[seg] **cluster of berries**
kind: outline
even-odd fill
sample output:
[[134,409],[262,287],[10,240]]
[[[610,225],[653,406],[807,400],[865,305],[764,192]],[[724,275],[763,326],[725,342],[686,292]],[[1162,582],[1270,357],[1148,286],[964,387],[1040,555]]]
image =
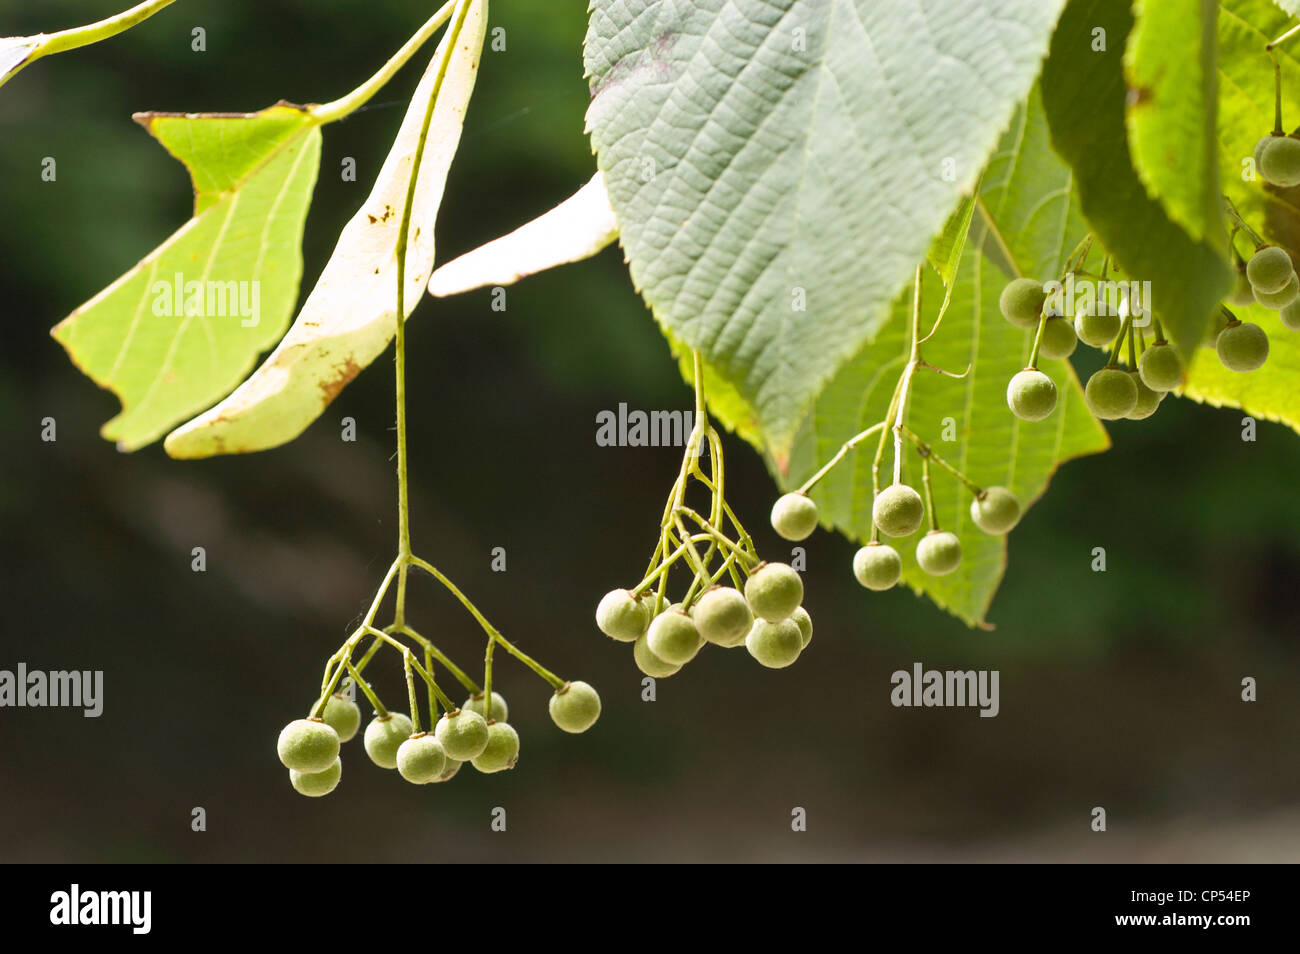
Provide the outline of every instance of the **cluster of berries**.
[[[875,495],[873,503],[874,538],[857,551],[853,559],[853,573],[859,583],[870,590],[883,591],[894,587],[902,576],[902,558],[894,547],[875,538],[880,534],[894,538],[910,537],[920,529],[926,510],[921,494],[902,482],[893,484]],[[1019,520],[1021,513],[1019,501],[1011,491],[1003,487],[980,488],[969,484],[958,475],[973,493],[970,511],[973,522],[988,534],[1008,533]],[[774,505],[771,517],[772,526],[782,537],[794,541],[806,539],[818,525],[818,512],[815,502],[802,490],[784,494]],[[958,569],[962,558],[961,541],[955,533],[941,530],[933,520],[932,527],[916,544],[915,556],[920,569],[932,576],[948,575]],[[923,461],[933,460],[948,467],[926,444],[917,442]]]
[[[1159,321],[1143,315],[1141,324],[1135,321],[1126,295],[1115,309],[1092,303],[1079,309],[1073,323],[1046,310],[1047,288],[1035,279],[1017,278],[1006,285],[1000,298],[1000,311],[1011,324],[1028,329],[1038,328],[1035,353],[1029,367],[1015,374],[1007,386],[1007,404],[1016,416],[1025,421],[1040,421],[1051,415],[1057,404],[1057,389],[1051,378],[1036,367],[1036,358],[1067,359],[1080,342],[1109,352],[1108,364],[1089,377],[1085,387],[1085,402],[1096,418],[1140,420],[1152,416],[1165,396],[1183,384],[1185,368],[1178,354],[1165,338]],[[1244,305],[1256,303],[1278,311],[1284,327],[1300,332],[1300,283],[1288,252],[1276,246],[1260,245],[1249,261],[1239,261],[1239,282],[1227,301]],[[1215,351],[1223,366],[1235,372],[1251,372],[1264,365],[1269,353],[1269,337],[1259,325],[1241,321],[1225,306],[1220,307],[1204,344]],[[1127,344],[1128,368],[1121,366],[1118,359]],[[1144,329],[1153,324],[1154,340],[1148,344]]]
[[660,679],[675,674],[708,643],[725,648],[744,646],[757,661],[768,668],[783,668],[795,662],[812,639],[812,619],[802,606],[803,584],[799,573],[787,564],[762,562],[749,572],[742,591],[734,587],[714,585],[699,596],[656,609],[656,595],[623,589],[610,590],[599,602],[595,618],[600,631],[614,640],[632,643],[635,663],[643,673]]
[[[454,777],[466,761],[482,773],[493,773],[513,768],[519,758],[520,742],[516,729],[507,722],[508,707],[505,699],[494,690],[489,697],[481,691],[470,696],[463,705],[440,716],[432,732],[419,731],[407,714],[380,710],[366,727],[362,742],[368,758],[382,769],[396,769],[401,777],[412,784],[441,783]],[[341,780],[340,746],[358,734],[362,714],[356,702],[337,692],[330,697],[320,716],[291,721],[280,733],[276,747],[281,763],[289,769],[291,785],[301,794],[314,798],[331,793]],[[601,704],[595,689],[583,681],[567,682],[552,695],[549,708],[553,722],[566,732],[578,733],[587,730],[600,716]]]

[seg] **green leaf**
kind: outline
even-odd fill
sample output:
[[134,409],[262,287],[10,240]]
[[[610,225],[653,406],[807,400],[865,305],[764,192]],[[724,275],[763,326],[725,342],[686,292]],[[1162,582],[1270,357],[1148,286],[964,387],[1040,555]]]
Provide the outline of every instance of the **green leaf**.
[[1136,170],[1151,197],[1160,201],[1168,215],[1193,239],[1207,238],[1216,249],[1224,248],[1222,201],[1218,183],[1216,121],[1217,109],[1216,30],[1218,8],[1215,0],[1140,0],[1136,5],[1136,22],[1125,53],[1129,91],[1127,113],[1129,141]]
[[1037,73],[1060,0],[1001,0],[996,4],[935,0],[924,5],[863,0],[656,0],[593,0],[584,56],[594,98],[587,117],[634,280],[664,327],[701,354],[755,411],[767,445],[781,464],[811,402],[841,366],[875,336],[888,317],[890,304],[960,199],[973,188],[986,157]]
[[559,265],[572,263],[594,256],[617,238],[617,227],[601,175],[598,171],[593,178],[575,194],[551,210],[511,232],[438,267],[430,278],[429,293],[436,297],[446,297],[481,287],[510,285],[525,277]]
[[363,206],[343,230],[330,259],[289,332],[262,365],[224,401],[169,434],[164,447],[172,457],[191,458],[268,449],[293,439],[309,426],[350,380],[384,351],[396,330],[397,239],[410,181],[411,167],[431,97],[436,97],[420,167],[409,229],[405,272],[404,311],[408,316],[419,302],[431,274],[434,255],[434,226],[449,168],[459,142],[465,111],[476,79],[486,22],[486,2],[473,0],[458,33],[449,26],[412,99],[394,143]]
[[928,260],[946,287],[950,287],[960,263],[976,206],[977,187],[973,195],[964,197],[932,244]]
[[[1002,140],[985,173],[971,234],[951,289],[951,302],[937,334],[923,345],[925,361],[954,372],[972,369],[962,380],[919,371],[913,380],[908,425],[978,485],[1011,487],[1026,508],[1041,495],[1059,463],[1108,448],[1108,436],[1083,403],[1081,388],[1069,361],[1042,361],[1039,366],[1058,384],[1059,404],[1051,417],[1039,423],[1021,422],[1010,413],[1005,400],[1007,380],[1026,365],[1033,337],[1002,319],[997,300],[1010,276],[998,263],[1009,262],[1017,275],[1058,278],[1066,258],[1087,230],[1074,197],[1070,172],[1051,152],[1042,106],[1035,91]],[[844,441],[884,418],[897,378],[908,357],[907,330],[911,305],[910,289],[894,305],[894,317],[874,344],[864,348],[835,377],[800,428],[784,489],[795,488],[835,454]],[[943,469],[931,467],[935,507],[941,527],[959,534],[963,549],[963,564],[952,576],[928,577],[915,564],[914,549],[927,527],[910,539],[890,541],[904,558],[904,582],[969,624],[982,626],[1006,565],[1007,538],[984,535],[969,519],[970,492]],[[871,437],[833,470],[812,491],[824,521],[863,543],[870,537],[873,491],[871,467],[877,441]],[[945,290],[935,274],[925,270],[923,334]],[[905,446],[903,480],[921,489],[919,459],[909,444]],[[890,456],[886,456],[881,483],[890,482]]]
[[[1232,286],[1234,275],[1219,248],[1223,243],[1208,238],[1223,233],[1222,224],[1205,226],[1206,239],[1195,240],[1168,216],[1159,201],[1151,198],[1134,170],[1127,137],[1125,106],[1127,93],[1122,60],[1124,42],[1134,23],[1127,4],[1106,0],[1071,0],[1061,17],[1042,76],[1043,99],[1054,146],[1075,172],[1082,210],[1094,232],[1130,280],[1150,282],[1150,303],[1170,340],[1182,354],[1189,355],[1204,335],[1219,302]],[[1092,48],[1101,38],[1105,50]]]
[[[1300,253],[1300,189],[1277,189],[1256,178],[1252,158],[1255,143],[1274,127],[1274,84],[1272,64],[1263,47],[1293,25],[1293,19],[1268,0],[1222,0],[1218,18],[1219,122],[1217,159],[1224,191],[1247,221],[1268,240]],[[1184,396],[1213,405],[1241,408],[1256,417],[1283,423],[1300,432],[1300,388],[1295,387],[1300,366],[1300,335],[1284,329],[1276,313],[1258,306],[1231,307],[1240,319],[1257,323],[1270,335],[1270,355],[1263,367],[1246,375],[1226,370],[1209,349],[1199,349],[1189,370]],[[1300,60],[1291,40],[1276,50],[1281,70],[1284,117],[1291,129],[1300,105]],[[1249,254],[1251,244],[1239,236],[1238,245]]]
[[123,411],[104,425],[101,434],[129,452],[150,443],[180,421],[225,395],[249,372],[257,356],[283,334],[296,299],[302,270],[301,237],[319,165],[320,133],[316,120],[302,108],[282,103],[253,114],[139,114],[135,118],[189,170],[196,192],[195,217],[125,274],[57,325],[52,333],[84,373],[119,396]]

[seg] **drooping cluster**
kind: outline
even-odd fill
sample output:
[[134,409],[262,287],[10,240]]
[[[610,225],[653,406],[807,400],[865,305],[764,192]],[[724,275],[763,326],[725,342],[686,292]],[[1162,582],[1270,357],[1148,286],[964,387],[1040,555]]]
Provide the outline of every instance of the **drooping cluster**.
[[[873,506],[873,524],[878,533],[893,538],[909,537],[920,529],[926,513],[926,505],[920,493],[906,484],[896,482],[875,495]],[[902,575],[902,558],[893,545],[880,541],[874,533],[873,538],[856,552],[853,559],[853,574],[861,585],[873,591],[888,590],[897,584]],[[1022,511],[1014,493],[1003,487],[978,488],[968,484],[973,494],[970,510],[971,520],[984,532],[997,535],[1009,532],[1019,520]],[[931,528],[917,542],[914,555],[920,569],[931,576],[943,576],[954,572],[961,566],[962,554],[960,539],[955,533],[940,528],[931,502]],[[934,453],[926,448],[927,459],[936,459]]]
[[[490,774],[514,768],[520,754],[519,732],[507,721],[508,705],[501,693],[476,691],[459,706],[442,713],[431,732],[420,730],[418,710],[413,708],[416,722],[408,714],[379,708],[363,732],[363,747],[369,760],[381,769],[394,770],[407,782],[420,785],[449,781],[467,761],[481,773]],[[281,763],[289,769],[291,785],[301,794],[314,798],[331,793],[341,780],[340,746],[357,736],[362,717],[359,705],[344,693],[332,693],[320,714],[291,722],[281,732],[276,746]],[[583,681],[566,682],[553,693],[549,705],[551,718],[560,729],[576,734],[590,728],[600,716],[601,704],[595,689]]]
[[[802,605],[804,586],[798,571],[786,563],[762,561],[753,542],[724,498],[725,468],[720,435],[708,425],[703,396],[701,362],[695,354],[696,425],[688,441],[679,476],[668,497],[657,543],[645,576],[634,588],[610,590],[599,602],[595,616],[598,629],[612,639],[631,644],[634,662],[644,674],[661,679],[675,674],[707,644],[728,648],[743,646],[765,668],[783,668],[792,664],[811,643],[813,621]],[[773,521],[788,539],[805,539],[817,526],[816,505],[804,495],[783,496],[773,510]],[[689,571],[690,580],[680,601],[669,597],[670,574],[679,567]],[[707,516],[687,505],[687,490],[694,485],[709,493]],[[708,457],[709,473],[700,465],[702,456]]]
[[[1153,415],[1166,395],[1182,386],[1185,375],[1184,361],[1166,339],[1159,317],[1152,313],[1151,303],[1134,300],[1124,282],[1108,287],[1109,256],[1096,276],[1083,268],[1091,241],[1090,236],[1066,265],[1061,285],[1073,285],[1075,277],[1097,279],[1101,290],[1077,304],[1073,323],[1053,311],[1046,284],[1023,276],[1007,283],[999,301],[1003,316],[1014,326],[1035,332],[1029,364],[1008,381],[1007,404],[1015,416],[1029,423],[1044,420],[1054,412],[1058,397],[1054,380],[1036,366],[1039,358],[1061,359],[1071,357],[1079,343],[1102,350],[1107,356],[1106,364],[1089,377],[1084,388],[1085,404],[1099,420],[1142,420]],[[1262,244],[1228,203],[1229,215],[1236,220],[1230,240],[1243,228],[1258,241],[1257,248],[1248,262],[1238,257],[1238,282],[1215,316],[1204,341],[1227,369],[1239,372],[1253,371],[1265,364],[1269,348],[1268,335],[1255,323],[1240,321],[1227,306],[1258,304],[1278,311],[1284,327],[1300,331],[1300,284],[1289,254],[1280,247]]]
[[787,564],[758,562],[749,573],[742,589],[718,584],[686,596],[683,601],[656,607],[657,594],[618,589],[604,595],[596,611],[597,628],[614,640],[633,643],[633,656],[639,670],[658,679],[674,675],[708,643],[727,649],[745,646],[751,656],[767,668],[784,668],[794,663],[813,637],[811,617],[802,606],[803,586],[801,575]]

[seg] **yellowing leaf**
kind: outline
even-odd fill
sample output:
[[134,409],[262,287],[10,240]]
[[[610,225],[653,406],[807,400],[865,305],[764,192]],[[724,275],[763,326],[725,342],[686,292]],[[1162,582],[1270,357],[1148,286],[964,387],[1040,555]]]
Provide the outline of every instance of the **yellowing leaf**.
[[257,356],[283,334],[296,299],[302,270],[301,237],[319,165],[320,133],[316,120],[303,108],[282,103],[253,114],[140,114],[135,118],[188,168],[196,190],[196,216],[132,268],[51,331],[81,370],[121,399],[123,410],[103,427],[102,435],[129,451],[150,443],[176,424],[229,392],[251,368]]
[[486,0],[471,0],[453,20],[418,87],[369,197],[343,230],[331,258],[289,332],[259,369],[224,401],[169,434],[164,447],[173,457],[188,458],[261,450],[285,443],[304,431],[353,377],[385,349],[396,328],[396,245],[415,155],[431,97],[435,100],[419,172],[408,235],[404,299],[406,315],[414,309],[429,278],[434,257],[434,224],[450,164],[458,144],[466,109],[477,74],[487,15]]

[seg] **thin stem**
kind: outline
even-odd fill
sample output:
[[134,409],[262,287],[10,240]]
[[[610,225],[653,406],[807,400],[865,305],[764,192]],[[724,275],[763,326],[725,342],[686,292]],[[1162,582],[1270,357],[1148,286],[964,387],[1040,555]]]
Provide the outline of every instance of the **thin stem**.
[[490,636],[499,635],[497,631],[483,615],[455,584],[433,565],[418,557],[412,556],[410,560],[411,565],[419,568],[430,574],[447,589],[462,605],[479,624],[486,634]]
[[885,421],[880,421],[846,441],[832,458],[800,487],[797,492],[806,494],[849,453],[856,448],[860,442],[885,427]]
[[1294,32],[1298,27],[1294,27],[1276,40],[1266,45],[1266,50],[1272,62],[1274,76],[1275,94],[1275,119],[1273,135],[1280,136],[1284,135],[1284,129],[1282,121],[1282,100],[1280,64],[1273,47]]
[[977,496],[983,493],[983,489],[968,478],[953,465],[935,453],[929,444],[908,428],[903,428],[904,434],[914,442],[921,457],[925,460],[932,460],[947,471],[962,483]]
[[1300,30],[1300,23],[1287,30],[1277,38],[1264,46],[1266,50],[1271,53],[1273,49],[1295,34]]
[[1045,308],[1040,314],[1040,319],[1037,328],[1026,369],[1036,369],[1042,341],[1044,336],[1046,323],[1049,320]]
[[344,664],[350,676],[354,680],[373,707],[378,718],[385,719],[389,717],[388,711],[370,685],[349,661]]
[[902,424],[905,419],[909,388],[915,369],[922,360],[919,327],[922,293],[922,270],[919,265],[914,272],[913,304],[910,329],[910,354],[908,363],[903,372],[899,385],[891,422],[894,434],[894,450],[895,454],[893,476],[893,484],[901,484],[902,450]]
[[1241,216],[1230,198],[1223,196],[1225,210],[1231,220],[1245,232],[1254,243],[1257,250],[1268,244]]
[[[436,726],[439,716],[438,701],[433,689],[432,684],[426,687],[428,695],[428,704],[430,716],[430,722],[431,726]],[[424,652],[424,662],[426,671],[432,676],[434,671],[433,666],[433,659],[430,646],[426,646]]]
[[[328,103],[309,106],[308,110],[320,123],[329,123],[345,118],[370,100],[409,60],[413,55],[451,15],[458,0],[448,0],[373,76],[355,89],[341,98]],[[446,48],[450,51],[454,41],[449,41]]]
[[115,36],[144,21],[171,4],[175,0],[146,0],[125,11],[90,24],[45,35],[28,59],[28,64],[38,58],[80,48]]
[[484,720],[491,720],[493,655],[496,644],[495,640],[489,638],[485,652],[484,685],[483,693],[484,703]]
[[1124,318],[1119,334],[1110,353],[1106,367],[1117,367],[1118,357],[1126,337],[1129,333],[1132,326],[1132,315],[1130,314]]
[[499,642],[505,650],[522,662],[535,673],[550,684],[556,690],[564,686],[565,682],[512,644],[503,637],[498,634],[492,637]]
[[425,650],[425,652],[446,668],[457,681],[472,694],[480,691],[479,687],[476,682],[457,666],[429,640],[415,631],[409,626],[402,626],[401,631],[421,645]]
[[412,669],[412,657],[410,651],[406,650],[403,654],[403,664],[408,693],[408,703],[411,710],[409,714],[412,724],[412,735],[419,734],[421,730],[417,699]]
[[939,526],[933,500],[930,472],[930,456],[926,454],[921,454],[922,479],[926,509],[929,517],[930,531],[937,531]]

